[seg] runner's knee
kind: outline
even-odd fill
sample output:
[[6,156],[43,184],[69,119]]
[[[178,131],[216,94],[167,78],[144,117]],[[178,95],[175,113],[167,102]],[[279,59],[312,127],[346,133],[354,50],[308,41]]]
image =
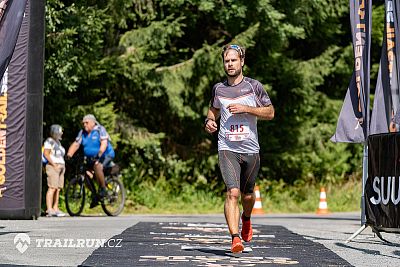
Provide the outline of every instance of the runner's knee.
[[228,190],[227,193],[228,198],[237,200],[239,198],[240,194],[240,190],[237,188],[232,188]]
[[255,193],[249,193],[247,194],[242,194],[242,199],[246,201],[252,200],[255,199]]

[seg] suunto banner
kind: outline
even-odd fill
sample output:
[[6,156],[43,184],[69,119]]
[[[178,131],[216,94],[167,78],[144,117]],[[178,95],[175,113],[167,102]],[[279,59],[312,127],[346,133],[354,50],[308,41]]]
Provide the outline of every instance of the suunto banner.
[[366,216],[367,224],[372,226],[381,231],[400,231],[400,199],[400,133],[387,133],[383,134],[370,135],[368,139],[368,177],[365,186],[365,196]]
[[339,142],[360,143],[365,141],[368,134],[368,117],[367,107],[369,95],[370,71],[370,52],[371,30],[371,0],[350,0],[350,14],[354,59],[354,68],[353,73],[345,98],[338,120],[335,134],[330,138],[334,142]]
[[377,82],[375,93],[374,102],[371,118],[370,131],[371,134],[375,134],[393,132],[397,131],[396,126],[393,122],[395,114],[399,109],[399,72],[398,70],[400,57],[396,54],[400,50],[399,45],[400,41],[399,24],[399,1],[387,0],[385,2],[385,26],[381,57]]
[[[0,55],[12,48],[12,56],[1,80],[0,107],[0,218],[13,219],[23,219],[36,218],[40,215],[41,201],[41,152],[43,105],[43,71],[44,49],[44,0],[25,1],[19,0],[8,0],[6,8],[1,25],[0,34],[0,44]],[[16,27],[13,23],[21,13],[22,22],[18,31],[16,43],[12,40],[4,37],[10,35],[9,31],[15,31]],[[20,4],[24,2],[25,4],[21,12],[15,12],[14,17],[10,17],[9,9],[16,3]]]

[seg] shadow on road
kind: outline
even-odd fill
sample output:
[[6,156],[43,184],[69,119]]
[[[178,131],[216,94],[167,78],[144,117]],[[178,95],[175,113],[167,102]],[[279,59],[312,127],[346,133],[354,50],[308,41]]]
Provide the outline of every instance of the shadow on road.
[[327,216],[277,216],[269,217],[269,219],[295,219],[314,220],[325,220],[344,221],[355,221],[359,222],[360,220],[359,218],[349,217],[329,217],[329,215]]
[[[6,231],[4,232],[0,232],[0,235],[14,234],[25,233],[30,233],[30,231]],[[4,228],[3,226],[2,228]]]
[[[400,257],[396,256],[382,254],[379,250],[373,250],[361,248],[357,248],[352,246],[347,245],[343,243],[335,242],[337,243],[334,243],[336,246],[348,249],[360,251],[366,254],[374,255],[378,255],[382,256],[399,260],[400,258]],[[388,243],[380,242],[381,245],[387,245],[392,246],[393,243]],[[393,252],[393,254],[400,254],[400,252],[396,251],[397,252]],[[396,245],[396,247],[400,247],[399,245]],[[355,243],[354,241],[353,243]]]
[[219,256],[225,256],[235,258],[240,256],[238,255],[245,255],[250,253],[246,251],[244,251],[240,254],[234,255],[236,254],[233,254],[228,250],[221,248],[214,248],[201,247],[197,248],[183,249],[186,251],[196,251]]

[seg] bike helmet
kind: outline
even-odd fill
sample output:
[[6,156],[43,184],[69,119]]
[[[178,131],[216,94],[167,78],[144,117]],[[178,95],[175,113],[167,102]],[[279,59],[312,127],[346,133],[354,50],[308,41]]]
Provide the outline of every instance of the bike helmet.
[[57,140],[61,140],[62,138],[63,130],[61,126],[57,124],[53,124],[52,126],[51,124],[50,131],[50,135],[53,139]]

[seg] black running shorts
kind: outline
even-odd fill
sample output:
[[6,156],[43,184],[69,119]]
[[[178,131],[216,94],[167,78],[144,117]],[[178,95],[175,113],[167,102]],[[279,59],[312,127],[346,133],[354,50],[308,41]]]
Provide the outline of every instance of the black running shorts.
[[249,194],[253,193],[256,178],[258,174],[260,166],[260,158],[258,153],[238,153],[226,150],[218,151],[219,159],[219,164],[222,176],[228,190],[234,188],[239,188],[241,192],[245,194]]

